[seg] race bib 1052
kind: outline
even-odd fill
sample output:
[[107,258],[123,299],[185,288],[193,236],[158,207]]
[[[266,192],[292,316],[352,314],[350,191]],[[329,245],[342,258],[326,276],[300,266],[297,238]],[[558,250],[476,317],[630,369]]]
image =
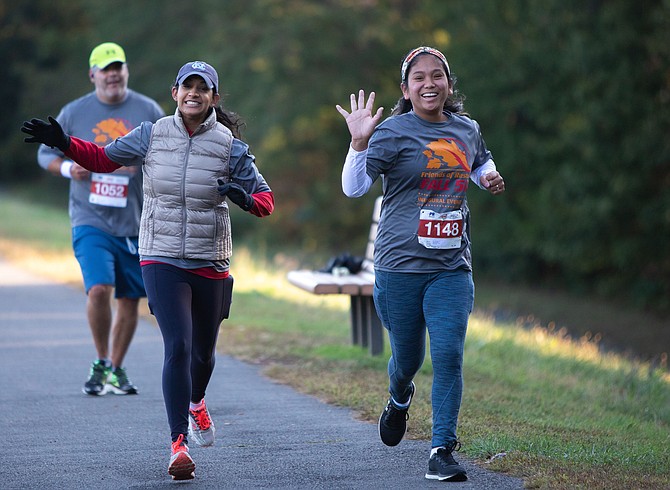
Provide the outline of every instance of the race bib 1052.
[[101,174],[93,173],[91,176],[91,185],[89,199],[89,203],[105,206],[122,208],[126,207],[130,177],[126,175]]

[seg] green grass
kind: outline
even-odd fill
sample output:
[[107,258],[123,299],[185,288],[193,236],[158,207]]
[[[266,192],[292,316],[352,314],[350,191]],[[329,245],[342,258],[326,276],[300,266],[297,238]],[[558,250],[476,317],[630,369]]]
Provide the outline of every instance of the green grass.
[[51,252],[61,252],[70,249],[71,238],[69,217],[65,211],[60,207],[55,206],[51,207],[33,204],[26,200],[18,200],[5,193],[0,193],[0,208],[2,212],[2,220],[0,220],[0,237],[21,241],[27,245]]
[[[603,353],[592,337],[568,338],[566,329],[509,321],[495,321],[483,310],[477,310],[471,317],[465,349],[465,386],[459,429],[464,454],[489,469],[523,477],[527,488],[640,489],[670,488],[670,376],[663,362],[651,364],[612,353]],[[219,350],[260,365],[269,376],[330,403],[350,407],[364,420],[375,421],[386,400],[386,356],[371,357],[361,348],[350,345],[348,302],[346,296],[318,297],[304,292],[288,284],[284,274],[293,262],[290,253],[264,261],[238,245],[233,260],[236,288],[230,320],[223,322]],[[0,194],[0,212],[5,216],[10,208],[13,223],[0,222],[0,255],[21,257],[26,265],[33,254],[51,250],[68,219],[26,202],[17,203]],[[428,357],[416,380],[417,393],[412,406],[408,437],[428,441],[431,427],[430,393],[432,366]],[[556,294],[537,300],[530,312],[551,320],[551,313],[561,298]],[[65,263],[70,257],[69,243],[60,252]],[[513,306],[499,303],[498,308]]]
[[[494,323],[485,314],[475,313],[471,318],[465,350],[465,388],[459,428],[465,454],[476,459],[488,468],[524,477],[528,488],[670,488],[670,451],[670,377],[666,371],[613,354],[601,354],[597,344],[584,340],[575,341],[545,328],[521,328],[513,324]],[[347,304],[304,305],[312,295],[292,292],[292,298],[282,299],[282,290],[264,295],[254,292],[253,287],[236,292],[232,318],[221,332],[221,346],[224,351],[249,361],[263,364],[268,375],[331,403],[351,407],[365,420],[375,421],[386,400],[386,357],[370,358],[363,349],[349,345]],[[417,395],[413,403],[409,437],[428,440],[430,436],[430,408],[431,364],[428,358],[417,380]],[[270,308],[272,320],[259,311],[263,302]]]

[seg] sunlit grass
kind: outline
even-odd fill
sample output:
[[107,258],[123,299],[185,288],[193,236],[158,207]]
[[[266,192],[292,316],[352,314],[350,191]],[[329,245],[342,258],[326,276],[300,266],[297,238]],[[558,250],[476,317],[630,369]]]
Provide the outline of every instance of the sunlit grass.
[[0,208],[2,212],[0,223],[0,254],[23,268],[35,274],[55,280],[72,284],[81,282],[78,265],[71,251],[71,230],[68,214],[61,209],[53,209],[47,206],[35,205],[26,200],[19,200],[0,192]]
[[[458,427],[465,454],[486,467],[524,477],[527,488],[642,489],[670,488],[670,377],[666,366],[637,361],[626,356],[603,352],[596,338],[569,339],[564,328],[556,328],[551,322],[546,326],[522,327],[514,322],[495,322],[485,312],[476,311],[471,318],[466,342],[464,371],[465,387]],[[296,264],[288,255],[265,259],[249,248],[236,244],[232,268],[236,282],[231,318],[222,325],[219,350],[260,365],[269,376],[330,403],[351,407],[361,419],[375,422],[387,399],[386,356],[371,357],[364,349],[350,345],[348,297],[311,295],[288,284],[285,272]],[[54,252],[48,231],[40,235],[48,246],[18,230],[19,237],[11,236],[0,223],[0,254],[29,269],[35,268],[63,281],[81,281],[68,243]],[[430,397],[432,366],[429,356],[416,380],[417,393],[412,406],[408,437],[428,441],[431,429]],[[31,213],[30,224],[40,227],[40,218]],[[24,206],[15,207],[17,221]],[[52,215],[45,219],[58,222]]]
[[78,264],[70,249],[64,250],[37,249],[34,241],[15,241],[0,237],[0,255],[23,269],[41,277],[68,284],[75,285],[81,283],[81,278]]
[[[467,454],[491,468],[524,476],[530,488],[663,488],[670,485],[667,469],[670,464],[670,377],[666,369],[601,350],[596,338],[569,339],[564,329],[555,330],[555,326],[524,328],[508,323],[496,323],[483,312],[475,312],[470,321],[465,354],[465,389],[460,421],[460,432]],[[264,280],[264,295],[255,295],[253,283],[237,296],[236,314],[222,331],[222,349],[247,360],[265,365],[267,374],[329,402],[354,408],[362,419],[374,422],[386,400],[386,356],[372,358],[362,349],[348,345],[348,303],[340,304],[302,292],[288,285],[280,269],[276,267],[274,280]],[[430,395],[432,367],[429,356],[416,380],[417,388],[408,437],[429,440],[431,427]],[[278,330],[267,324],[256,308],[263,297],[272,299],[272,311],[293,326]],[[236,261],[237,267],[246,271],[254,266],[255,260],[249,255]],[[264,272],[274,267],[265,263]]]

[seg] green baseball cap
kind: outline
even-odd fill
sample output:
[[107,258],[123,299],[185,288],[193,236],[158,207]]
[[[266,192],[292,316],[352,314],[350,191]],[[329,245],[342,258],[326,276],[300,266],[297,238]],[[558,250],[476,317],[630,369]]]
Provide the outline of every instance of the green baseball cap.
[[110,64],[116,62],[126,63],[126,57],[124,51],[117,43],[107,42],[96,46],[92,51],[89,60],[90,68],[104,69]]

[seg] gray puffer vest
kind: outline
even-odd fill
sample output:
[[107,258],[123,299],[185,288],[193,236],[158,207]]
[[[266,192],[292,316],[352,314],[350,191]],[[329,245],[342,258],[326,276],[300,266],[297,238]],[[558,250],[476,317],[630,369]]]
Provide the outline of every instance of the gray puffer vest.
[[177,109],[174,115],[161,118],[153,125],[149,147],[144,164],[143,203],[139,242],[139,255],[218,261],[230,258],[232,251],[231,228],[228,205],[217,191],[217,178],[229,179],[229,160],[233,137],[229,129],[217,122],[214,110],[190,138]]

